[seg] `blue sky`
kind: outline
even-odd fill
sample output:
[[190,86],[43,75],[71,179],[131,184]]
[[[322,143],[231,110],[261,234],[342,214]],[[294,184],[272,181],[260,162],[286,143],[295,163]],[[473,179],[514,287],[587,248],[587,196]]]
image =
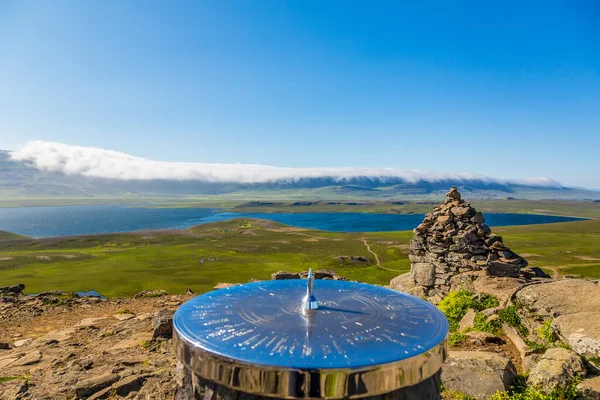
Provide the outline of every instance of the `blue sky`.
[[434,1],[412,2],[334,1],[0,1],[0,148],[17,148],[30,139],[111,149],[154,160],[264,164],[288,167],[387,167],[446,172],[467,172],[512,179],[546,176],[566,184],[600,189],[600,3],[596,1]]

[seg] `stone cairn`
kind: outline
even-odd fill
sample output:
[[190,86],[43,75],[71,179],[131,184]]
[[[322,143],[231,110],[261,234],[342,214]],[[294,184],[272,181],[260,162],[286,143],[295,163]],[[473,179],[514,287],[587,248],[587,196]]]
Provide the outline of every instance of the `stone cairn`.
[[485,223],[485,219],[481,212],[477,212],[468,202],[462,200],[457,188],[453,187],[446,195],[444,203],[434,208],[432,212],[427,213],[424,220],[414,231],[414,236],[410,244],[409,256],[411,263],[411,271],[392,280],[391,286],[398,289],[418,296],[439,299],[450,291],[451,278],[460,273],[477,270],[484,270],[488,276],[511,277],[520,277],[520,269],[528,265],[526,260],[513,252],[503,243],[502,237],[491,233],[491,229]]

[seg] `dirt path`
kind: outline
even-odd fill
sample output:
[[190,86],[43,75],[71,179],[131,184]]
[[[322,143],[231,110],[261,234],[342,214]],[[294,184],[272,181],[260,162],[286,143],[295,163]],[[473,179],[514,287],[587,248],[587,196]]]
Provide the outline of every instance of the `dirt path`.
[[374,252],[371,249],[366,239],[360,239],[364,244],[366,247],[368,252],[370,253],[375,257],[376,263],[377,266],[382,269],[395,272],[401,272],[398,270],[392,269],[385,267],[383,267],[380,263],[380,261],[378,255]]
[[552,277],[552,279],[557,280],[559,279],[559,274],[557,269],[553,267],[548,266],[544,266],[543,268],[551,270],[553,272]]

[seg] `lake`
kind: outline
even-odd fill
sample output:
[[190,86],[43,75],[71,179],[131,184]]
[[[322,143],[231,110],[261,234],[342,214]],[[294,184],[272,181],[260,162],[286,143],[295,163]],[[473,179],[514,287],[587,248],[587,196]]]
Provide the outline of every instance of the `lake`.
[[[328,231],[357,232],[393,231],[413,229],[423,220],[424,214],[399,215],[395,214],[345,213],[276,213],[270,214],[225,212],[219,209],[205,208],[149,208],[116,205],[112,206],[63,206],[41,207],[0,208],[0,230],[8,231],[38,238],[46,237],[133,231],[140,230],[179,229],[201,224],[241,217],[263,218],[298,227],[317,229]],[[584,220],[581,218],[524,214],[485,214],[489,226],[525,225]]]

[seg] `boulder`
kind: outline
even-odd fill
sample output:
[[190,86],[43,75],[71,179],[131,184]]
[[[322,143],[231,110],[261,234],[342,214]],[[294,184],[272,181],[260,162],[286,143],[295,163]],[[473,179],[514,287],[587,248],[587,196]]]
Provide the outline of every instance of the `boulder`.
[[536,314],[544,318],[554,318],[562,315],[579,313],[584,312],[594,312],[600,310],[600,287],[591,281],[576,279],[567,279],[563,280],[528,286],[516,293],[516,301],[527,307]]
[[144,291],[137,293],[133,298],[135,299],[140,298],[155,297],[159,297],[163,296],[168,295],[168,292],[164,290],[156,290],[152,291],[144,290]]
[[276,280],[295,279],[300,279],[300,274],[286,271],[279,271],[272,274],[271,277],[272,280]]
[[450,351],[447,359],[442,368],[442,382],[445,389],[461,392],[477,399],[486,399],[497,391],[503,392],[513,385],[517,377],[517,370],[510,360],[498,354],[489,352],[461,351]]
[[600,376],[596,376],[596,377],[585,379],[580,382],[577,386],[577,390],[580,396],[587,400],[600,400]]
[[153,331],[152,339],[161,338],[171,338],[172,336],[174,311],[165,309],[160,310],[154,318],[152,323]]
[[412,273],[409,272],[398,276],[394,278],[390,281],[390,287],[394,290],[407,293],[421,298],[425,297],[425,291],[422,286],[416,283],[412,277]]
[[0,294],[22,294],[25,288],[25,284],[19,284],[17,285],[0,287]]
[[570,348],[579,354],[589,357],[600,357],[600,312],[584,312],[574,314],[562,315],[556,318],[552,322],[552,328],[564,342],[568,344]]
[[412,274],[414,281],[422,286],[426,287],[430,287],[434,285],[436,278],[436,272],[435,265],[428,263],[414,263],[412,266]]
[[520,275],[520,266],[515,264],[499,261],[490,261],[486,266],[486,275],[493,277],[509,277],[518,278]]
[[580,356],[572,350],[561,348],[552,348],[547,350],[540,360],[531,370],[526,384],[548,393],[552,392],[555,388],[563,388],[569,386],[577,377],[586,375],[586,370],[583,362]]

